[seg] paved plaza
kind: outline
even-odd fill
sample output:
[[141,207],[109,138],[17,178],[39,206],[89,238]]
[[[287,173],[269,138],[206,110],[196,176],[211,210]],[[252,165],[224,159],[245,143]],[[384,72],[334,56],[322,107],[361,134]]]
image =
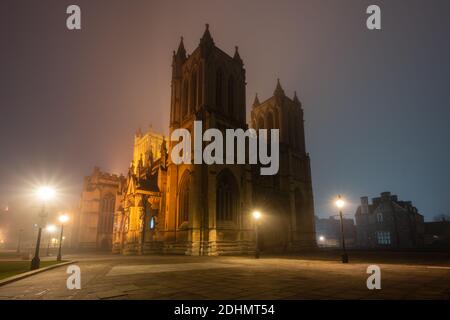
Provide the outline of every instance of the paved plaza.
[[[342,264],[335,257],[327,258],[301,256],[277,257],[263,257],[258,260],[251,257],[212,257],[158,256],[72,255],[64,258],[76,260],[81,270],[81,290],[68,290],[66,284],[67,276],[66,272],[67,266],[56,268],[4,286],[0,287],[0,299],[202,299],[450,299],[450,263],[446,255],[444,259],[414,262],[395,259],[383,259],[374,257],[353,259],[349,264]],[[366,282],[369,275],[365,272],[370,264],[377,264],[381,269],[381,290],[367,290]]]

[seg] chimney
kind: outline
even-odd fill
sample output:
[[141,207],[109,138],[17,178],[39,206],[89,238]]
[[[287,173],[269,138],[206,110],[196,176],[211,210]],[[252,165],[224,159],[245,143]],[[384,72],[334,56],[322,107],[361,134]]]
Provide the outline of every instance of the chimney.
[[369,212],[369,206],[368,197],[366,196],[360,198],[361,200],[361,213],[364,214],[368,214]]
[[382,200],[387,201],[391,200],[391,193],[389,192],[382,192],[381,195]]

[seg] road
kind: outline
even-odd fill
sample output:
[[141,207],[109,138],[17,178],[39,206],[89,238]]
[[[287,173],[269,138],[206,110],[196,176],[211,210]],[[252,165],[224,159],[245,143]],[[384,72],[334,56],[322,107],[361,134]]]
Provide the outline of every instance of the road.
[[199,299],[450,299],[450,262],[446,261],[430,265],[409,263],[386,262],[381,259],[376,263],[381,269],[381,290],[369,290],[365,284],[369,275],[366,271],[368,266],[375,263],[372,258],[369,263],[360,258],[348,264],[332,261],[295,257],[264,257],[258,260],[248,257],[199,257],[177,256],[136,256],[92,255],[66,256],[65,259],[76,259],[81,271],[81,289],[68,290],[66,284],[67,277],[66,266],[47,271],[13,283],[0,287],[0,299]]

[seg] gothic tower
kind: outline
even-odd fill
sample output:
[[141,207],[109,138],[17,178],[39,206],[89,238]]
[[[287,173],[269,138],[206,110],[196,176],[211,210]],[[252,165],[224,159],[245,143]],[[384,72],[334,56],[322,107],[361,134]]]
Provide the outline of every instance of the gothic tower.
[[251,112],[251,126],[256,129],[280,129],[280,163],[278,175],[270,176],[260,176],[258,172],[254,171],[252,176],[253,184],[253,199],[254,205],[262,208],[267,212],[266,223],[261,226],[261,247],[278,252],[282,249],[291,250],[315,247],[315,236],[313,196],[309,153],[306,152],[305,141],[304,122],[302,105],[295,92],[293,99],[287,97],[278,79],[274,93],[272,97],[260,103],[258,96],[255,97]]
[[[165,219],[165,242],[170,245],[170,251],[193,255],[213,255],[237,252],[241,253],[252,249],[252,236],[250,216],[251,204],[251,171],[248,166],[242,165],[212,164],[189,164],[175,165],[169,158],[167,199]],[[212,127],[222,131],[229,128],[241,128],[246,130],[245,85],[245,70],[237,46],[233,57],[216,47],[207,24],[206,29],[197,48],[187,56],[182,37],[177,51],[173,53],[172,68],[172,82],[170,124],[170,135],[175,129],[183,128],[188,130],[194,140],[194,121],[202,121],[203,131]],[[173,146],[178,142],[170,142],[169,151],[170,156]],[[195,151],[192,144],[192,156]]]
[[[279,129],[280,136],[278,173],[274,175],[261,175],[259,164],[234,164],[238,154],[234,153],[235,160],[225,151],[217,163],[205,164],[202,160],[203,149],[211,143],[218,143],[213,136],[211,141],[203,142],[203,137],[196,137],[209,129],[222,132],[222,137],[226,137],[225,129],[248,129],[246,122],[246,91],[245,69],[237,47],[232,57],[216,47],[207,24],[206,29],[197,48],[188,56],[182,39],[172,58],[172,70],[170,120],[170,136],[177,129],[188,131],[191,137],[190,163],[173,163],[172,153],[179,141],[169,141],[168,151],[164,137],[139,134],[136,139],[133,162],[125,185],[120,188],[120,200],[115,213],[114,250],[125,254],[176,253],[191,255],[215,255],[253,253],[255,248],[255,222],[252,218],[252,210],[262,211],[258,235],[259,247],[264,251],[277,253],[315,246],[313,198],[309,155],[306,151],[302,105],[296,94],[292,99],[287,97],[279,81],[272,97],[262,102],[256,97],[251,110],[251,127],[255,129]],[[194,129],[201,123],[201,133]]]

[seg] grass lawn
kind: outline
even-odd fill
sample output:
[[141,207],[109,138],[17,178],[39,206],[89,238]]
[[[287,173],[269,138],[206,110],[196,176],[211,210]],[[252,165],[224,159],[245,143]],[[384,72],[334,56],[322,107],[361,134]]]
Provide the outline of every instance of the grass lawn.
[[11,259],[11,260],[15,259],[19,259],[21,258],[21,254],[14,251],[0,251],[0,259]]
[[[25,272],[30,271],[30,267],[31,261],[0,261],[0,280]],[[41,268],[56,264],[61,262],[56,261],[52,260],[53,261],[41,261],[40,264],[40,268]]]

